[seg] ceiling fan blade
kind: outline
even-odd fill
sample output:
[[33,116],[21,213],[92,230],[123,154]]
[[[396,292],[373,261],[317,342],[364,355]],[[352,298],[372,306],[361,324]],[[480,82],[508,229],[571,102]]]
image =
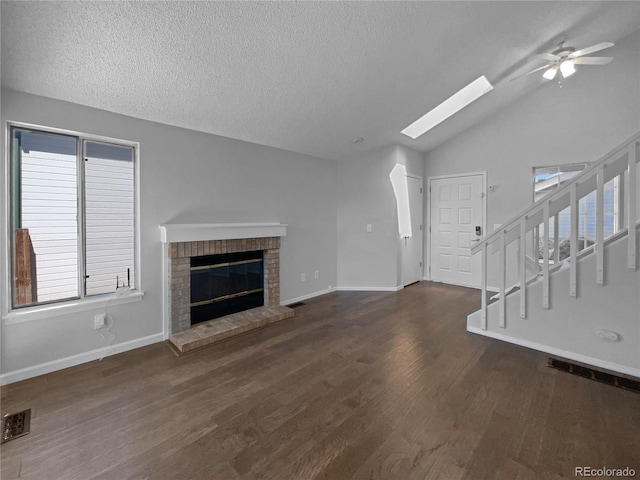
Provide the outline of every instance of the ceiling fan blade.
[[609,63],[613,60],[613,57],[582,57],[573,59],[572,60],[575,64],[586,65],[605,65]]
[[568,55],[568,57],[573,59],[579,57],[602,50],[608,48],[613,47],[615,43],[609,42],[603,42],[598,44],[587,47],[581,50],[576,51]]
[[536,54],[535,57],[536,57],[547,60],[547,61],[554,62],[560,59],[560,57],[551,53],[543,53],[539,54]]
[[517,76],[511,79],[510,79],[508,83],[512,82],[520,78],[531,74],[541,70],[546,69],[554,65],[551,63],[537,68],[528,72]]

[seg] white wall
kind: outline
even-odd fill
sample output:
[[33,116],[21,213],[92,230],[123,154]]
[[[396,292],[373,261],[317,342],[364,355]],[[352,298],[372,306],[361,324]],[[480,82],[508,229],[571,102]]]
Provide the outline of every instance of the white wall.
[[[395,145],[367,152],[341,161],[338,166],[338,288],[386,289],[391,290],[400,287],[402,283],[400,239],[398,230],[396,202],[389,176],[392,169],[398,163],[405,165],[408,173],[423,177],[423,158],[421,154],[405,147]],[[372,232],[366,232],[366,224],[372,224]]]
[[[596,262],[593,254],[581,259],[578,264],[578,299],[569,296],[569,268],[562,269],[551,276],[551,310],[542,309],[542,281],[532,284],[527,288],[527,319],[519,318],[519,293],[506,297],[506,328],[499,328],[499,303],[489,305],[486,331],[480,330],[480,316],[479,311],[468,317],[468,329],[473,332],[497,338],[589,364],[631,375],[640,376],[640,270],[633,271],[627,268],[627,236],[605,247],[605,286],[596,285]],[[613,342],[599,339],[594,333],[601,329],[617,332],[620,340]],[[637,256],[640,256],[640,233],[636,233],[638,249]]]
[[[533,195],[532,167],[539,166],[595,161],[640,130],[640,29],[620,41],[605,54],[616,57],[608,66],[578,66],[578,72],[564,81],[561,89],[556,81],[546,82],[542,80],[538,89],[446,143],[427,153],[425,157],[425,177],[487,170],[487,183],[496,187],[487,197],[487,230],[492,231],[494,224],[502,224],[532,204]],[[489,270],[489,285],[498,285],[495,271]],[[490,95],[500,95],[499,84]]]
[[[162,335],[161,264],[162,256],[158,225],[167,222],[281,222],[289,225],[281,250],[281,298],[283,302],[325,290],[336,283],[337,234],[336,229],[337,202],[336,198],[337,166],[335,162],[226,138],[145,121],[51,99],[2,90],[2,122],[17,121],[140,142],[141,210],[141,281],[145,295],[143,301],[108,308],[115,320],[113,331],[117,336],[116,344],[134,345],[158,340]],[[2,374],[26,369],[21,375],[38,372],[37,366],[50,362],[49,369],[70,364],[62,360],[72,356],[78,360],[87,359],[98,346],[99,336],[93,328],[93,316],[98,310],[2,326]],[[7,264],[4,258],[1,268],[4,282]],[[300,282],[300,272],[307,272],[307,282]],[[320,279],[313,280],[313,270],[320,270]]]

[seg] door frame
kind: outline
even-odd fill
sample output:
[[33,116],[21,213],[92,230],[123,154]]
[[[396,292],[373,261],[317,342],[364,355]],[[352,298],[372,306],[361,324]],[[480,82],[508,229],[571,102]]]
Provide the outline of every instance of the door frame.
[[456,174],[450,174],[427,177],[427,194],[428,199],[427,208],[427,228],[425,234],[427,246],[427,252],[424,273],[424,279],[430,281],[432,280],[431,268],[432,264],[432,238],[431,233],[432,221],[431,217],[432,191],[432,181],[450,178],[456,178],[480,175],[482,178],[482,208],[483,218],[482,225],[483,233],[482,238],[487,235],[486,225],[487,225],[487,171],[472,172]]
[[[407,172],[404,177],[412,178],[420,181],[422,192],[422,207],[423,211],[420,220],[422,231],[420,231],[420,238],[421,242],[420,249],[420,262],[422,263],[421,274],[418,281],[425,278],[425,261],[424,257],[425,237],[424,219],[425,199],[426,197],[424,189],[425,188],[423,176],[417,175]],[[404,286],[404,258],[402,245],[400,245],[401,256],[400,260],[401,262],[400,267],[401,265],[400,283],[403,288]],[[402,237],[400,241],[402,242]]]

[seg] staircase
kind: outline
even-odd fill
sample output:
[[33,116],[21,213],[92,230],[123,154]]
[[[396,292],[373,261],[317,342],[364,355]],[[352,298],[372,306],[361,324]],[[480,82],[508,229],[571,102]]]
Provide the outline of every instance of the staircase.
[[[640,132],[589,166],[574,178],[509,221],[474,246],[472,254],[482,254],[482,308],[468,317],[468,330],[634,376],[640,376],[640,273],[638,269],[638,185],[637,164],[640,160]],[[617,177],[620,184],[617,232],[605,237],[604,184]],[[595,191],[595,241],[591,246],[579,236],[579,200]],[[560,213],[570,221],[569,256],[560,258]],[[497,295],[489,299],[488,273],[497,284]]]

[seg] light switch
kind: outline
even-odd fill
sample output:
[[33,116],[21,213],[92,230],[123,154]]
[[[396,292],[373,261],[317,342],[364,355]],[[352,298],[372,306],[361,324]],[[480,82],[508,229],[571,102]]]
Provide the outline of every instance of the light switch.
[[366,224],[366,231],[367,233],[371,233],[372,231],[372,224]]

